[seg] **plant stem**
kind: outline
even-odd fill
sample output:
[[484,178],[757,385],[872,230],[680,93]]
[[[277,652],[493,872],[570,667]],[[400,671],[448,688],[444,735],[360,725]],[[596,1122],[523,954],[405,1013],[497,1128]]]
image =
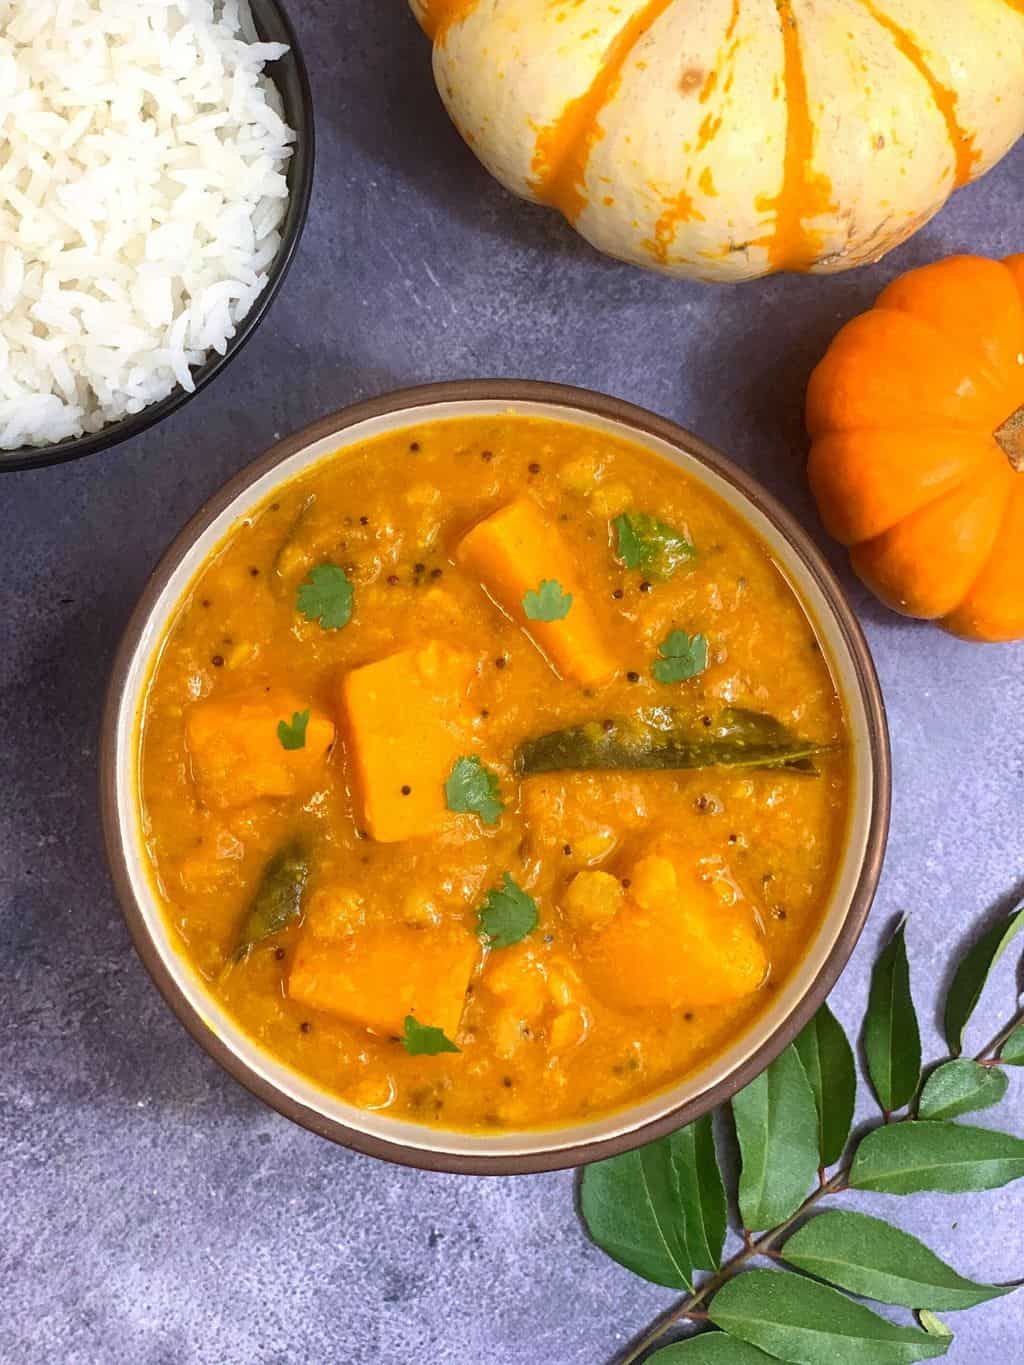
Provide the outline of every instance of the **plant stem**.
[[981,1063],[998,1060],[998,1055],[1001,1049],[1016,1029],[1024,1023],[1024,1007],[1023,1005],[1005,1027],[976,1055],[975,1060]]
[[[755,1239],[748,1230],[744,1230],[744,1245],[734,1256],[692,1293],[662,1313],[616,1360],[616,1365],[633,1365],[670,1327],[683,1320],[703,1321],[708,1318],[706,1312],[697,1312],[701,1305],[753,1259],[762,1256],[775,1260],[780,1259],[773,1245],[822,1200],[846,1190],[852,1161],[847,1161],[827,1180],[822,1170],[819,1174],[820,1185],[789,1219]],[[975,1058],[979,1063],[996,1064],[999,1051],[1014,1031],[1024,1023],[1024,1005]],[[915,1116],[913,1108],[904,1117],[883,1111],[883,1123],[902,1123]]]
[[810,1195],[790,1218],[757,1239],[747,1242],[739,1252],[691,1294],[667,1310],[654,1321],[643,1335],[626,1348],[626,1353],[618,1358],[617,1365],[631,1365],[673,1325],[680,1320],[696,1316],[694,1311],[750,1261],[760,1255],[768,1255],[776,1241],[780,1238],[821,1200],[846,1189],[849,1165],[844,1165],[828,1180]]

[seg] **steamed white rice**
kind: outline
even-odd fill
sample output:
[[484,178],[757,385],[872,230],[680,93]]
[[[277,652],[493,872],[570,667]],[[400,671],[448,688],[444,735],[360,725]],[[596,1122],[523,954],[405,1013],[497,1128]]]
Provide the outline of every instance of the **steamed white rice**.
[[285,170],[294,134],[285,124],[279,95],[262,69],[288,49],[259,41],[245,0],[0,0],[0,449],[47,445],[100,428],[194,384],[190,368],[223,351],[264,287],[277,250],[287,201]]

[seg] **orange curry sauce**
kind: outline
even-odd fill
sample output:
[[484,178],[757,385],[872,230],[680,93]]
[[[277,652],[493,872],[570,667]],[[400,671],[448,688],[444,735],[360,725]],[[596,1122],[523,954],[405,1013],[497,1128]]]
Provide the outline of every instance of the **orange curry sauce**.
[[[713,1057],[769,1007],[772,992],[793,971],[820,924],[844,838],[849,790],[844,717],[829,668],[800,604],[755,534],[698,482],[638,446],[569,424],[506,415],[441,422],[385,436],[317,465],[238,524],[200,572],[172,622],[150,682],[142,723],[140,778],[144,825],[155,880],[184,954],[241,1028],[279,1059],[353,1104],[466,1131],[544,1126],[601,1115],[666,1087]],[[587,722],[572,743],[587,750],[651,722],[716,736],[721,717],[738,706],[773,718],[824,749],[808,768],[714,766],[692,770],[522,771],[523,742]],[[636,560],[621,517],[653,547],[667,533],[683,558]]]

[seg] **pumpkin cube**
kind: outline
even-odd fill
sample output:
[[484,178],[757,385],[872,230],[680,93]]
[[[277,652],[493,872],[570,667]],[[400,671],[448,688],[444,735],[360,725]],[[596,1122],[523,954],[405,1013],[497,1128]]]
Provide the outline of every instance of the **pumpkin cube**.
[[[603,682],[615,673],[617,664],[604,640],[596,612],[581,591],[573,559],[557,531],[548,522],[537,503],[523,497],[503,507],[470,530],[457,547],[456,562],[476,574],[498,603],[523,629],[561,675],[587,685]],[[555,581],[573,600],[565,617],[555,620],[528,619],[523,605],[526,593],[539,590],[543,581]]]
[[[220,809],[242,806],[259,799],[303,797],[313,792],[323,773],[325,762],[335,736],[335,727],[328,715],[300,695],[280,688],[267,692],[261,689],[229,696],[208,698],[192,705],[185,719],[186,745],[192,773],[200,796],[208,806]],[[287,748],[278,732],[281,721],[291,728],[294,715],[309,712],[301,747]]]
[[361,822],[372,837],[383,843],[433,835],[446,817],[444,785],[467,742],[464,712],[465,695],[476,665],[473,657],[437,641],[419,647],[404,650],[345,674],[339,685],[339,701]]
[[479,941],[460,925],[418,930],[406,925],[377,923],[342,936],[325,936],[310,927],[301,935],[287,983],[291,999],[381,1034],[401,1036],[406,1016],[413,1013],[419,1023],[440,1028],[453,1040],[458,1030],[469,982],[480,954]]
[[749,905],[722,896],[714,881],[703,879],[688,859],[657,854],[640,859],[631,870],[629,897],[607,926],[579,937],[584,976],[596,995],[610,1006],[627,1011],[659,1006],[682,1009],[728,1004],[756,991],[765,980],[768,964],[766,950]]

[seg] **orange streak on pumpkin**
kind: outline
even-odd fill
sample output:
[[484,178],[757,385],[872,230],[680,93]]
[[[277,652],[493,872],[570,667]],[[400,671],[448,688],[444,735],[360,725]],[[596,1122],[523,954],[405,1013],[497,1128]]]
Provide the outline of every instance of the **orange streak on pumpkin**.
[[684,188],[675,199],[669,202],[655,225],[654,240],[645,240],[642,245],[662,265],[668,265],[669,250],[676,236],[679,226],[692,221],[705,222],[704,215],[696,209],[692,195]]
[[784,58],[784,83],[787,108],[787,125],[782,187],[777,197],[761,197],[756,205],[759,210],[774,208],[776,216],[774,234],[755,245],[767,245],[770,266],[775,270],[805,270],[816,262],[819,249],[805,223],[806,219],[832,211],[833,186],[827,177],[813,171],[814,125],[810,109],[806,72],[796,17],[790,0],[776,0],[781,24]]
[[[692,195],[685,187],[677,196],[666,202],[666,206],[655,225],[653,240],[645,240],[642,245],[660,265],[668,265],[669,251],[680,226],[692,221],[703,222],[707,219],[696,207]],[[739,45],[739,40],[733,40],[740,16],[740,0],[733,0],[732,13],[723,41],[723,51],[706,78],[699,96],[700,103],[704,104],[716,88],[720,74],[731,67]],[[703,151],[719,132],[724,118],[720,115],[716,117],[709,113],[703,119],[698,132],[696,152]],[[706,196],[717,196],[710,166],[705,166],[697,185]],[[690,184],[693,168],[692,159],[687,168],[686,183]]]
[[427,35],[436,43],[442,43],[449,28],[455,23],[467,16],[476,6],[478,0],[424,0],[420,22]]
[[1006,3],[1014,10],[1024,15],[1024,0],[1006,0]]
[[[937,107],[945,122],[955,158],[956,186],[962,186],[972,179],[974,168],[981,158],[972,138],[959,123],[957,111],[957,97],[955,91],[944,85],[930,68],[922,50],[911,34],[894,20],[878,9],[875,0],[860,0],[863,6],[877,23],[889,33],[901,54],[909,60],[928,84]],[[1024,0],[1020,1],[1024,13]]]
[[533,177],[530,187],[538,201],[558,208],[570,222],[575,222],[588,204],[584,188],[586,169],[592,149],[603,134],[597,118],[619,88],[624,67],[631,53],[652,25],[675,0],[648,0],[641,10],[628,20],[609,46],[600,69],[588,89],[567,104],[555,122],[539,131],[532,165]]

